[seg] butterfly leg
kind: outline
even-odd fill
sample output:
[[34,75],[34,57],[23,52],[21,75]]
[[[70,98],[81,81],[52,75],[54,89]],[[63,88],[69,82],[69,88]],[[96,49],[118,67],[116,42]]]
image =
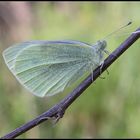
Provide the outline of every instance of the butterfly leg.
[[[100,69],[100,74],[101,76],[103,66],[104,64],[104,60],[101,64]],[[98,76],[102,79],[105,79],[105,77]]]
[[93,69],[91,65],[91,71],[92,83],[93,81]]
[[107,75],[109,75],[109,72],[106,68]]
[[104,51],[103,49],[104,53],[106,53],[108,55],[112,54],[107,50],[105,48]]
[[104,54],[105,52],[109,57],[110,53],[113,57],[118,57],[114,54],[111,54],[108,50],[104,50]]
[[[104,60],[100,65],[101,65],[100,68],[100,74],[101,76],[103,66],[104,64]],[[92,80],[93,83],[93,68],[91,67]],[[101,79],[105,79],[105,77],[99,76]],[[106,70],[108,75],[109,75],[109,71],[107,70]],[[94,64],[97,66],[100,66],[98,64]]]

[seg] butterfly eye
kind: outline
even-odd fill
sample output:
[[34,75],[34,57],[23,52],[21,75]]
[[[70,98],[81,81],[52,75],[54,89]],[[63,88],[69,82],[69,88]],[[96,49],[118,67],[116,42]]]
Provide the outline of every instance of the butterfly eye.
[[104,39],[102,42],[102,48],[100,49],[104,50],[106,48],[107,44],[107,43]]

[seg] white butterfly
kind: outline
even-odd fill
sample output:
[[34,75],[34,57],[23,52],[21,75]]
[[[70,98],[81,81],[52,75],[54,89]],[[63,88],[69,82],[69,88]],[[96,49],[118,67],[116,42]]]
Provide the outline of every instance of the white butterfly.
[[87,72],[91,72],[100,65],[103,61],[103,56],[104,50],[107,44],[105,40],[99,41],[94,45],[89,45],[89,44],[77,41],[65,40],[67,41],[32,41],[26,42],[12,46],[8,48],[3,52],[3,56],[6,63],[8,67],[22,85],[34,94],[40,97],[44,97],[45,95],[50,96],[61,92],[68,86],[69,86]]

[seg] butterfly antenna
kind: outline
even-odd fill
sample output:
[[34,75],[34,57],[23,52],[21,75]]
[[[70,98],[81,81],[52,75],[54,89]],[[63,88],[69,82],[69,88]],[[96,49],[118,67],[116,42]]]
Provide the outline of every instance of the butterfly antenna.
[[130,21],[125,25],[123,26],[118,29],[117,29],[109,34],[104,38],[102,39],[105,40],[106,39],[113,34],[120,31],[121,29],[126,27],[130,25],[131,23],[132,25],[132,21]]

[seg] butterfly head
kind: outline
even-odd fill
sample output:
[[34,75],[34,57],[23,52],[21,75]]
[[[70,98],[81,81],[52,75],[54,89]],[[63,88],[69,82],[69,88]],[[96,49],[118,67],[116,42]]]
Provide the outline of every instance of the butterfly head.
[[97,45],[96,43],[98,50],[102,51],[106,48],[107,44],[108,43],[104,40],[101,40],[97,41]]

